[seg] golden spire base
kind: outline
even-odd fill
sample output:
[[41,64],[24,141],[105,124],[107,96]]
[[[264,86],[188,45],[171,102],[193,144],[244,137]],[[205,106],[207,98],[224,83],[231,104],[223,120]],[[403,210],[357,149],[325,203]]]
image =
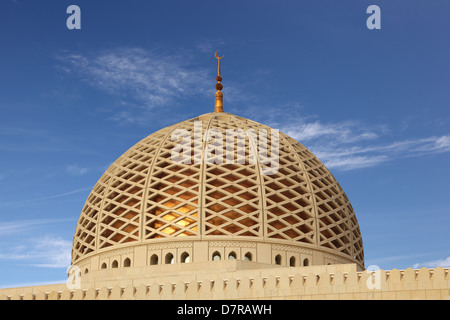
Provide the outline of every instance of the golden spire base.
[[223,93],[219,91],[218,90],[215,94],[215,112],[223,112]]

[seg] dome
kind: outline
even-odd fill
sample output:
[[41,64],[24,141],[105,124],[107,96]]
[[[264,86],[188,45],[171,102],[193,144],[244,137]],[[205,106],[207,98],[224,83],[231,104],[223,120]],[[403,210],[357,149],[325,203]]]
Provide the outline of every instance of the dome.
[[[88,265],[94,269],[170,263],[202,262],[220,259],[236,259],[287,266],[356,263],[359,269],[364,269],[364,257],[361,233],[354,211],[345,193],[325,165],[300,143],[285,134],[260,123],[227,112],[213,112],[161,129],[138,142],[115,161],[100,178],[90,193],[82,210],[74,235],[72,253],[72,265]],[[277,145],[277,150],[268,148],[263,152],[253,153],[265,143],[269,146]],[[240,141],[238,135],[229,141],[229,132],[245,132]]]

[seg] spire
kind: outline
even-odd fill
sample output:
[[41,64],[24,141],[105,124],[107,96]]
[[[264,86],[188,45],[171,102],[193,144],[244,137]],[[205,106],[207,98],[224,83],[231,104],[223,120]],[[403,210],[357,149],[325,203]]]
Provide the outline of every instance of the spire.
[[218,91],[215,94],[215,112],[223,112],[223,93],[220,91],[223,89],[223,85],[221,84],[222,78],[220,72],[220,60],[224,57],[218,57],[217,52],[216,50],[215,55],[215,56],[218,60],[218,74],[216,78],[217,83],[214,88]]

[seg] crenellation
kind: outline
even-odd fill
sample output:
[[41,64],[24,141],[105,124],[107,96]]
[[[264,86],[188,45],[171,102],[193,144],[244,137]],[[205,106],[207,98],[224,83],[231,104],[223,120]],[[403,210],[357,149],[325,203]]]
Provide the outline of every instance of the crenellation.
[[441,267],[438,267],[433,270],[432,279],[431,277],[432,284],[432,288],[435,289],[442,289],[446,288],[446,284],[449,282],[446,279],[446,270]]
[[279,289],[278,285],[279,281],[277,277],[273,275],[270,275],[266,278],[265,283],[265,293],[266,297],[270,297],[279,296]]
[[198,292],[199,294],[199,299],[201,300],[205,300],[210,299],[211,295],[211,292],[215,282],[207,280],[203,280],[200,284]]
[[174,284],[174,288],[173,293],[174,299],[178,300],[183,299],[186,295],[187,287],[187,283],[183,281],[180,280]]
[[[24,294],[22,300],[35,300],[36,298],[34,294],[30,292],[28,292]],[[69,300],[67,299],[63,299],[66,297],[62,295],[61,296],[61,300]],[[70,293],[70,292],[68,289],[67,291],[63,291],[66,292]]]
[[173,299],[173,294],[175,286],[176,285],[171,282],[165,281],[161,286],[162,290],[161,291],[161,298],[162,300]]
[[136,287],[135,295],[135,299],[138,300],[148,300],[148,296],[149,288],[148,286],[142,283]]
[[23,300],[23,296],[17,293],[14,293],[10,298],[10,300]]
[[317,285],[320,279],[320,278],[317,274],[310,272],[309,272],[304,279],[305,279],[304,284],[305,294],[310,295],[314,295],[319,293],[319,289]]
[[36,300],[47,300],[47,294],[45,292],[41,291],[37,293],[36,292],[35,299]]
[[402,276],[400,270],[396,269],[392,269],[389,274],[388,289],[390,291],[395,291],[402,290],[402,284],[401,279],[402,281]]
[[378,285],[380,290],[385,291],[389,290],[388,287],[388,282],[386,272],[385,270],[380,269],[375,272],[375,276],[379,276],[379,280]]
[[331,284],[332,278],[332,274],[331,274],[327,272],[323,272],[319,275],[317,275],[317,281],[316,285],[318,289],[318,293],[321,294],[328,294],[332,293],[332,288]]
[[192,280],[187,284],[186,295],[186,299],[191,300],[195,300],[199,299],[199,295],[198,293],[201,283],[196,280]]
[[160,297],[162,290],[161,285],[158,283],[153,282],[153,283],[150,284],[149,293],[149,299],[156,300],[162,299]]
[[123,290],[123,298],[127,300],[128,299],[133,299],[136,292],[136,288],[133,285],[129,284],[128,286],[127,284]]
[[97,294],[98,290],[92,287],[86,290],[84,297],[84,300],[96,300],[97,296]]
[[48,300],[59,300],[60,298],[60,293],[56,291],[52,290],[54,291],[51,291],[48,295],[47,301]]
[[74,290],[72,297],[72,300],[83,300],[85,295],[85,291],[81,289],[78,289]]
[[237,279],[233,278],[229,279],[228,278],[225,292],[225,299],[228,300],[234,300],[238,298],[239,282]]
[[424,267],[420,269],[419,269],[417,277],[417,288],[420,289],[432,289],[431,274],[430,270]]
[[346,279],[345,274],[339,271],[338,271],[333,274],[332,282],[329,284],[331,284],[331,288],[333,293],[341,293],[346,292]]
[[264,282],[265,284],[265,279],[260,276],[262,275],[259,275],[255,276],[252,282],[252,294],[257,298],[263,297],[265,293]]
[[252,296],[252,283],[251,279],[246,276],[245,276],[240,279],[239,278],[238,295],[238,299],[244,299],[247,297]]
[[116,285],[112,287],[109,298],[112,300],[117,300],[121,299],[123,291],[123,288],[121,286],[117,285]]
[[413,290],[417,289],[417,272],[411,268],[409,268],[404,271],[402,279],[402,289],[407,290]]
[[97,299],[100,300],[108,300],[108,299],[110,295],[110,289],[106,287],[103,287],[98,290],[98,294]]

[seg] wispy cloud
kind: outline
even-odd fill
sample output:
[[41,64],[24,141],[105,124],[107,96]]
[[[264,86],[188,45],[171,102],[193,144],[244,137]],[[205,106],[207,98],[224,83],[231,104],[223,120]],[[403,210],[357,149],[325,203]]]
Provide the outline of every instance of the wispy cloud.
[[0,252],[0,260],[6,260],[12,262],[16,262],[18,261],[31,266],[50,268],[66,268],[70,266],[71,242],[58,237],[48,236],[43,236],[43,237],[28,239],[19,245],[8,247],[3,247]]
[[[345,144],[340,141],[333,140],[334,145],[330,144],[325,145],[313,143],[311,149],[319,159],[321,159],[328,167],[346,170],[375,166],[385,162],[403,158],[414,157],[446,152],[450,152],[450,146],[448,142],[450,135],[398,141],[385,144],[377,141],[369,145],[362,146],[355,144]],[[355,135],[356,139],[359,136]]]
[[432,268],[441,267],[445,268],[449,268],[450,266],[450,256],[448,257],[436,260],[420,263],[418,263],[414,264],[413,268],[416,269],[423,267]]
[[350,170],[364,168],[368,167],[372,167],[382,163],[388,160],[390,158],[384,155],[382,156],[358,156],[336,157],[334,158],[329,155],[328,160],[324,157],[318,157],[323,160],[328,168],[335,168],[345,170]]
[[67,72],[77,74],[88,84],[116,97],[120,108],[110,119],[130,122],[131,123],[138,122],[143,112],[162,106],[167,107],[183,99],[196,95],[206,94],[205,88],[211,87],[206,70],[200,67],[196,67],[191,64],[189,57],[185,57],[138,48],[119,48],[93,54],[65,53],[57,55],[62,64],[61,69]]
[[46,225],[59,223],[70,222],[74,221],[74,219],[30,219],[26,220],[6,221],[8,222],[2,221],[0,228],[0,236],[3,236],[17,234],[25,234],[29,232],[33,229],[43,225]]
[[0,263],[17,264],[28,266],[47,268],[67,268],[70,264],[70,259],[72,242],[55,235],[37,235],[43,226],[56,225],[68,222],[74,223],[74,219],[32,219],[28,220],[19,220],[6,222],[2,222],[0,226],[0,241],[6,241],[7,245],[0,245]]
[[302,141],[306,141],[332,137],[333,140],[338,140],[342,143],[350,143],[365,140],[373,140],[377,138],[378,134],[366,128],[357,122],[350,122],[352,121],[325,124],[316,120],[317,121],[297,124],[289,124],[284,127],[285,133],[298,140]]
[[196,42],[195,48],[199,51],[203,53],[211,53],[217,51],[215,50],[219,50],[219,55],[220,53],[220,48],[225,47],[223,46],[227,43],[222,39],[218,38],[211,39],[205,38],[200,40]]
[[46,201],[60,198],[75,194],[82,192],[84,192],[92,189],[92,187],[84,187],[86,188],[81,188],[61,193],[51,195],[38,198],[34,198],[17,201],[7,202],[0,202],[0,206],[18,206],[27,205],[43,201]]
[[306,116],[300,114],[301,106],[287,106],[283,108],[276,108],[267,112],[262,109],[255,113],[253,109],[248,110],[255,118],[267,119],[266,123],[297,140],[310,149],[328,168],[345,171],[373,167],[391,161],[412,157],[427,156],[446,152],[450,152],[450,134],[445,135],[414,138],[393,139],[391,135],[396,135],[385,124],[371,125],[358,121],[323,122],[316,116]]
[[77,165],[68,165],[66,168],[69,173],[75,175],[83,175],[89,172],[89,168],[86,168],[80,167]]

